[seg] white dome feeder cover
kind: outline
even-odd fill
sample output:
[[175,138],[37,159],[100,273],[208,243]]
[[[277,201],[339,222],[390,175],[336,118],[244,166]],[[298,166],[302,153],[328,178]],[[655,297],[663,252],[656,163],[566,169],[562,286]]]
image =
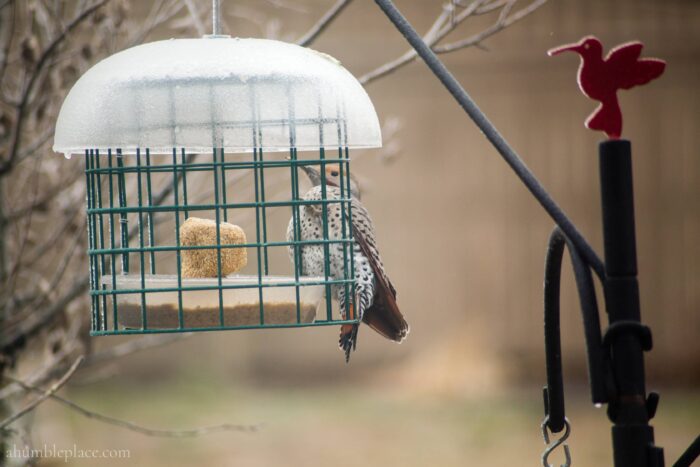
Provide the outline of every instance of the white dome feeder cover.
[[381,133],[375,109],[363,87],[338,61],[327,55],[289,43],[260,39],[244,39],[216,36],[202,39],[174,39],[150,43],[131,48],[104,59],[85,73],[72,88],[62,105],[57,122],[53,150],[64,154],[81,153],[88,149],[120,149],[125,153],[134,153],[137,148],[150,148],[151,153],[170,153],[174,147],[196,152],[210,152],[214,146],[232,152],[248,152],[257,147],[269,151],[287,151],[291,146],[303,151],[342,147],[357,148],[381,147]]

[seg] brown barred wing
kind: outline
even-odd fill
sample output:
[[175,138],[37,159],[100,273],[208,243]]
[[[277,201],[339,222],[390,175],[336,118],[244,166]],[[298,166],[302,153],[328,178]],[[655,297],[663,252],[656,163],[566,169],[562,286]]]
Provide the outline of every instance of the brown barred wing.
[[360,202],[353,198],[352,203],[352,213],[353,235],[362,252],[369,262],[375,277],[375,289],[373,302],[369,309],[365,310],[362,321],[381,335],[393,341],[400,342],[405,338],[409,331],[409,327],[398,307],[396,300],[396,292],[384,269],[376,243],[373,225],[368,212]]

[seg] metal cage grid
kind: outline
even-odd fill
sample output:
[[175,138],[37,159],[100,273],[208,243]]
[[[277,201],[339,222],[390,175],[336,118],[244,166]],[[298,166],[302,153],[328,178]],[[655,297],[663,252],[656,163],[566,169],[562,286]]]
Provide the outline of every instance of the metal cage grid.
[[[125,155],[119,147],[113,150],[85,149],[85,163],[91,311],[91,335],[106,335],[335,325],[359,322],[351,316],[345,319],[332,309],[332,286],[343,286],[354,307],[355,288],[354,271],[354,242],[351,224],[350,163],[348,146],[337,148],[337,157],[329,158],[323,145],[323,127],[329,123],[336,127],[340,137],[343,127],[342,119],[319,118],[288,122],[290,137],[288,156],[283,159],[266,159],[261,145],[263,124],[259,121],[250,123],[256,145],[251,154],[227,154],[221,147],[212,147],[210,160],[202,161],[202,155],[189,154],[185,148],[173,148],[171,156],[151,154],[149,148],[137,149],[134,155]],[[228,325],[224,317],[224,292],[228,289],[258,289],[259,322],[251,325]],[[182,274],[181,252],[195,249],[216,249],[218,281],[213,285],[192,285]],[[247,248],[255,252],[255,281],[247,284],[225,284],[221,274],[221,251],[230,248]],[[183,296],[190,291],[218,291],[218,324],[209,326],[191,326],[186,323]],[[286,287],[295,289],[296,322],[272,323],[265,320],[265,289],[269,287]],[[216,243],[202,245],[181,245],[180,226],[192,213],[212,211],[216,225]],[[222,244],[220,221],[228,222],[230,210],[254,209],[254,241],[241,244]],[[149,325],[149,298],[157,293],[177,292],[177,326],[155,328]],[[300,159],[294,144],[295,126],[300,125],[319,125],[321,138],[317,159]],[[301,322],[300,289],[312,286],[323,286],[325,291],[325,314],[310,322]],[[287,247],[293,250],[293,274],[281,282],[265,283],[264,279],[270,275],[269,250],[275,247]],[[293,221],[293,239],[289,241],[270,241],[268,217],[270,208],[290,208]],[[322,240],[301,240],[300,209],[307,205],[320,205],[323,229]],[[321,200],[309,201],[300,196],[298,169],[303,166],[318,167],[322,179]],[[290,195],[282,200],[266,199],[265,170],[289,168]],[[318,280],[305,280],[301,256],[305,245],[323,245],[324,275]],[[148,280],[162,273],[162,262],[157,257],[164,253],[175,254],[177,285],[173,287],[148,287]],[[187,175],[198,173],[211,174],[214,202],[198,203],[192,200],[194,186],[188,186]],[[140,327],[126,327],[120,324],[120,296],[139,294]],[[231,184],[232,174],[242,170],[251,170],[255,199],[248,202],[236,201],[236,183]],[[325,168],[327,164],[338,164],[340,172],[340,199],[327,198]],[[342,237],[334,239],[329,236],[328,209],[334,203],[339,205],[342,217]],[[330,250],[332,244],[342,244],[343,277],[331,277]],[[154,177],[167,177],[171,194],[155,199]],[[168,244],[156,233],[156,225],[166,223],[175,229],[174,242]],[[140,281],[138,287],[120,288],[117,279],[135,270]],[[267,122],[277,126],[281,122]]]

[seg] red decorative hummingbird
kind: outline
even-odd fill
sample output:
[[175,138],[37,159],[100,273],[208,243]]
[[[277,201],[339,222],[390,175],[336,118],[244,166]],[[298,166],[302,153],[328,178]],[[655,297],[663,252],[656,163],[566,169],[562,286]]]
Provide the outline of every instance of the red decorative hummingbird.
[[600,101],[601,105],[588,117],[585,123],[586,127],[593,130],[600,130],[605,132],[609,138],[616,139],[620,137],[622,130],[622,115],[617,96],[617,89],[629,89],[635,86],[645,84],[661,75],[665,68],[665,61],[653,58],[639,59],[643,46],[642,42],[631,42],[620,45],[612,49],[603,60],[603,45],[595,36],[586,36],[577,43],[561,46],[548,51],[548,55],[552,56],[567,51],[573,51],[581,55],[581,63],[578,73],[578,84],[584,94],[589,98]]

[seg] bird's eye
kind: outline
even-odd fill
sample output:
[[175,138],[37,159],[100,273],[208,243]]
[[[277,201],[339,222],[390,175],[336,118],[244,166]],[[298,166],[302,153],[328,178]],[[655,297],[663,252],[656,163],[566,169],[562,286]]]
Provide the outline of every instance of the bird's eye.
[[331,171],[331,176],[336,177],[340,174],[339,173],[338,171]]

